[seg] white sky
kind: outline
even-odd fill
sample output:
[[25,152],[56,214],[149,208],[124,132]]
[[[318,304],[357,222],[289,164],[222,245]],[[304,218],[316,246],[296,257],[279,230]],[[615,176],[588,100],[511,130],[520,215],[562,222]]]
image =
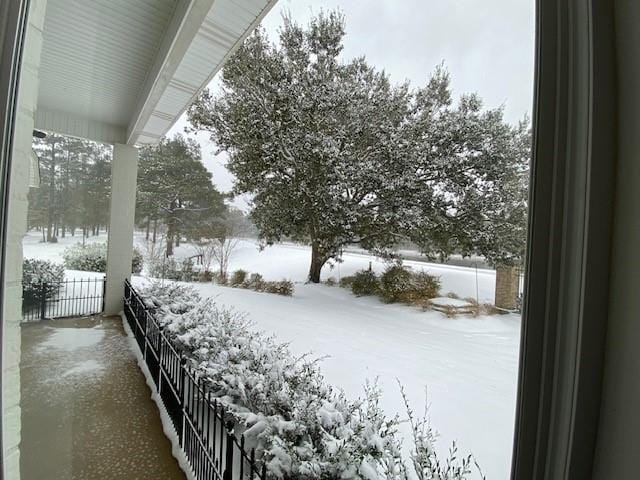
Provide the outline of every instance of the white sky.
[[[506,119],[514,123],[531,112],[533,84],[534,37],[534,0],[280,0],[264,20],[263,24],[272,40],[276,40],[282,12],[287,9],[299,23],[306,23],[311,15],[325,9],[341,8],[346,18],[346,34],[343,55],[347,59],[362,55],[373,65],[388,72],[392,80],[401,82],[408,78],[414,86],[424,85],[436,65],[444,61],[450,73],[455,96],[469,91],[479,93],[488,108],[504,105]],[[230,191],[234,178],[225,168],[225,154],[214,156],[216,148],[204,133],[196,136],[201,145],[204,163],[213,175],[213,181],[221,191]],[[181,132],[186,124],[186,119],[182,117],[169,133]],[[242,208],[246,207],[246,200],[236,199],[235,204]],[[210,88],[216,88],[214,79]]]

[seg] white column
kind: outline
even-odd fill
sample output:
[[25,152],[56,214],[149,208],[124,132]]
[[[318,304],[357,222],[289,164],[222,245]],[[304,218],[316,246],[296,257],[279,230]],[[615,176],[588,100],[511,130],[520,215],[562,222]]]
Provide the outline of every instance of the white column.
[[115,315],[123,310],[123,291],[125,279],[130,278],[133,252],[133,237],[136,196],[138,152],[134,146],[117,144],[114,147],[111,168],[111,197],[107,263],[106,275],[107,279],[105,297],[105,315]]

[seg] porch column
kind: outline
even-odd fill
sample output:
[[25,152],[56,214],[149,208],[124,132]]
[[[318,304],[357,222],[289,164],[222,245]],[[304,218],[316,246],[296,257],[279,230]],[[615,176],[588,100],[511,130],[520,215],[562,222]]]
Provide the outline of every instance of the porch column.
[[136,148],[129,145],[115,144],[114,147],[111,168],[111,190],[110,219],[108,237],[108,252],[107,257],[105,303],[105,315],[115,315],[123,310],[123,291],[125,279],[130,278],[132,265],[134,220],[136,195],[138,152]]

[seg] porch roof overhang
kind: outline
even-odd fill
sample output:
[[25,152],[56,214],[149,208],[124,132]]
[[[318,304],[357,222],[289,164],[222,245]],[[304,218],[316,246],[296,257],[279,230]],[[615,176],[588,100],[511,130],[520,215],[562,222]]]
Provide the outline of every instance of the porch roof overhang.
[[224,61],[257,25],[277,0],[94,0],[90,2],[77,0],[47,0],[46,6],[39,78],[39,92],[36,113],[36,128],[107,143],[145,144],[158,142],[223,65]]

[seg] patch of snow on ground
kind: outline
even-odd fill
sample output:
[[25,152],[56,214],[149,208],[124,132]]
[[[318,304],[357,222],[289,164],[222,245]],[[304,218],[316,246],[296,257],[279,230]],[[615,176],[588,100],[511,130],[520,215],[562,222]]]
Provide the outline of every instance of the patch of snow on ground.
[[103,329],[87,328],[51,328],[52,333],[48,338],[39,345],[39,348],[54,348],[71,352],[78,349],[91,347],[98,344],[104,337],[105,333]]
[[95,360],[89,359],[71,368],[64,372],[62,376],[65,377],[78,375],[95,374],[100,372],[104,370],[104,366]]

